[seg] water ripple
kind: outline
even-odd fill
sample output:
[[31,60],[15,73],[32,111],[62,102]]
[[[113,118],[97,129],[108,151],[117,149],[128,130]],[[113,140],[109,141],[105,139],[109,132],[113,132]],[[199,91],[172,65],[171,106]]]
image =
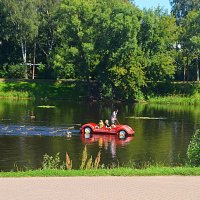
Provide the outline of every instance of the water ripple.
[[75,129],[75,127],[74,126],[64,127],[56,127],[38,126],[19,125],[6,125],[0,124],[0,135],[21,136],[65,136],[70,137],[73,135],[80,135],[80,133],[79,129]]

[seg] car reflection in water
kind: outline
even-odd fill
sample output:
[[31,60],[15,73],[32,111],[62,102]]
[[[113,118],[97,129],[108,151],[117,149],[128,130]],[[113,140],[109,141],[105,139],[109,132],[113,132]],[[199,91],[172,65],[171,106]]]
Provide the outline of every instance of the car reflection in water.
[[120,138],[116,135],[93,134],[90,138],[86,138],[85,139],[84,134],[82,134],[82,140],[83,144],[89,144],[98,143],[99,148],[103,148],[107,151],[110,146],[110,151],[113,158],[116,157],[116,150],[117,146],[124,146],[128,144],[129,144],[129,142],[133,140],[134,136],[130,136],[125,138],[126,139],[118,139]]

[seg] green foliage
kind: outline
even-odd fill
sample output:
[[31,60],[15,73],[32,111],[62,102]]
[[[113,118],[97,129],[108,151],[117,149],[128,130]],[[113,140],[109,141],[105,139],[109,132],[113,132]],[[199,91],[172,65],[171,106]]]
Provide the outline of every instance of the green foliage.
[[[57,40],[56,35],[56,31],[58,18],[57,20],[56,15],[57,13],[59,8],[60,2],[56,0],[41,0],[43,1],[38,1],[40,2],[38,6],[39,7],[38,11],[39,10],[38,16],[40,21],[38,32],[37,42],[39,46],[39,50],[40,48],[42,50],[42,54],[40,58],[47,66],[47,68],[50,68],[50,58],[52,51],[55,46]],[[43,58],[45,57],[46,59]]]
[[190,165],[192,166],[196,166],[196,167],[200,166],[200,130],[196,130],[196,131],[193,136],[188,147],[187,152],[188,160]]
[[[200,20],[200,11],[193,11],[189,12],[186,18],[182,21],[181,26],[182,29],[181,30],[180,38],[181,44],[181,48],[186,49],[187,49],[187,51],[197,55],[198,54],[200,53],[199,50],[200,46],[199,42],[200,34],[200,24],[199,26]],[[192,51],[194,52],[191,52]]]
[[[68,153],[66,153],[66,158],[65,167],[63,162],[61,162],[60,157],[60,153],[58,153],[54,156],[50,156],[47,154],[46,154],[43,156],[42,167],[43,170],[56,169],[63,169],[72,170],[72,161],[70,158]],[[101,160],[101,155],[100,150],[98,153],[96,159],[95,157],[95,161],[93,161],[92,156],[88,159],[87,148],[85,145],[83,152],[82,159],[80,170],[98,169],[99,168],[100,158]]]
[[24,92],[20,91],[22,92],[12,91],[8,92],[2,91],[4,92],[0,91],[0,98],[7,99],[28,99],[33,98],[28,92]]
[[[39,99],[37,98],[46,99],[81,99],[85,98],[86,90],[86,86],[87,86],[85,82],[58,81],[40,80],[34,80],[36,81],[29,80],[18,82],[6,80],[6,82],[0,82],[0,98],[30,98]],[[173,103],[174,102],[180,103],[199,104],[200,84],[194,83],[179,83],[159,82],[155,84],[151,82],[147,82],[145,87],[140,90],[134,92],[135,96],[133,97],[137,100],[143,100],[147,99],[152,102],[156,100],[157,102],[166,101]],[[112,88],[105,84],[103,93],[108,95],[106,97],[104,94],[104,98],[113,98]],[[126,97],[126,91],[116,91],[116,98],[124,100]],[[93,87],[95,92],[97,87],[96,83],[91,83],[90,87]],[[50,105],[42,105],[48,107]],[[158,95],[160,98],[156,98]]]
[[[87,82],[87,92],[83,95],[95,95],[102,98],[119,99],[123,100],[142,99],[149,95],[148,87],[149,81],[155,84],[159,81],[186,80],[186,79],[199,81],[200,29],[200,15],[199,8],[200,4],[198,0],[189,0],[185,1],[177,0],[171,0],[172,10],[173,16],[159,8],[152,10],[141,10],[134,5],[131,1],[117,0],[64,0],[60,1],[54,0],[0,0],[0,77],[19,78],[24,77],[23,73],[17,63],[32,63],[34,62],[42,64],[36,66],[36,78],[70,79],[83,80]],[[95,89],[90,87],[90,80],[95,81],[98,86]],[[25,71],[26,78],[31,77],[29,71]],[[5,67],[5,63],[8,63],[9,69]]]
[[175,42],[177,38],[177,32],[176,34],[177,29],[174,18],[168,15],[161,10],[158,9],[154,11],[152,10],[145,11],[142,17],[141,26],[140,32],[138,36],[138,40],[142,50],[144,52],[143,57],[143,63],[145,74],[144,76],[148,79],[155,82],[161,80],[170,80],[173,76],[175,72],[174,55],[174,51],[172,47]]
[[69,82],[61,82],[45,80],[34,80],[36,81],[26,80],[17,82],[15,81],[8,80],[5,82],[0,82],[0,97],[5,97],[5,98],[9,97],[11,98],[15,97],[24,98],[45,99],[80,99],[84,97],[85,91],[85,85],[87,84],[80,82],[76,82],[76,83],[68,81]]
[[136,57],[132,57],[132,58],[128,64],[123,66],[123,63],[121,67],[119,62],[118,66],[113,66],[113,67],[109,69],[110,77],[109,75],[109,80],[112,86],[114,86],[112,89],[112,93],[114,96],[114,98],[127,100],[136,99],[141,92],[140,88],[145,85],[143,68],[142,67],[139,63],[137,59],[139,59]]
[[50,156],[47,154],[46,153],[43,157],[42,165],[42,169],[46,170],[49,169],[64,169],[64,165],[61,161],[59,155],[61,154],[59,153],[58,153],[54,156]]
[[[133,73],[138,69],[137,65],[133,66],[129,66],[130,61],[136,46],[136,37],[139,26],[139,22],[137,16],[137,9],[130,4],[119,0],[114,2],[114,1],[99,0],[95,2],[91,3],[91,0],[81,1],[74,0],[72,1],[66,0],[61,3],[61,6],[59,16],[61,15],[62,19],[59,24],[58,33],[61,44],[57,48],[53,60],[54,68],[59,78],[66,78],[74,76],[88,80],[94,75],[100,86],[100,90],[104,92],[104,84],[109,85],[109,91],[118,90],[117,85],[126,85],[123,81],[119,83],[116,81],[120,81],[121,77],[130,74],[129,80],[137,79],[137,73]],[[128,89],[132,92],[135,85],[136,80],[133,80],[133,82],[129,84],[130,88]],[[118,77],[118,79],[114,80],[110,77]],[[106,92],[102,95],[109,96]]]
[[169,95],[171,96],[166,96],[150,97],[149,100],[150,103],[163,104],[167,104],[165,105],[170,104],[170,105],[172,104],[189,105],[199,105],[200,103],[200,95],[191,96],[187,97],[187,96]]
[[192,83],[174,82],[158,82],[156,83],[148,82],[146,88],[143,88],[142,92],[145,94],[146,99],[149,99],[150,102],[161,103],[175,103],[180,104],[178,103],[189,104],[199,104],[200,85],[196,83]]
[[179,52],[177,60],[178,64],[181,68],[177,70],[180,74],[180,70],[184,71],[183,72],[183,76],[182,80],[195,80],[199,81],[199,70],[200,42],[200,25],[199,27],[200,21],[200,13],[199,9],[198,11],[193,10],[188,13],[186,17],[182,20],[180,24],[179,39],[179,46],[178,50]]
[[93,9],[93,5],[90,0],[84,1],[80,1],[74,0],[70,1],[66,0],[62,1],[58,15],[59,15],[60,20],[58,24],[58,29],[57,33],[60,41],[60,43],[56,49],[53,59],[53,64],[56,74],[60,78],[66,78],[73,77],[75,73],[78,77],[82,77],[86,78],[91,74],[89,74],[92,69],[93,62],[94,58],[94,43],[93,39],[94,35],[93,24],[93,15],[94,17]]
[[13,40],[21,47],[22,57],[23,62],[26,63],[27,61],[27,45],[30,45],[37,36],[38,32],[39,21],[38,16],[37,10],[38,2],[40,1],[26,0],[21,1],[15,0],[2,0],[1,3],[3,8],[2,11],[5,18],[5,25],[4,29],[8,38],[12,41]]
[[41,71],[41,73],[45,71],[45,65],[44,64],[40,64],[37,68],[40,73]]
[[4,65],[0,71],[0,77],[3,78],[7,76],[7,72],[6,68],[7,64],[4,64]]
[[199,0],[170,0],[170,1],[172,8],[172,12],[173,14],[176,18],[178,25],[181,21],[181,20],[185,18],[190,11],[194,10],[198,10],[200,9],[200,5]]
[[0,76],[3,78],[25,78],[27,69],[27,66],[22,64],[16,64],[10,65],[6,64],[4,65],[2,70],[0,70]]

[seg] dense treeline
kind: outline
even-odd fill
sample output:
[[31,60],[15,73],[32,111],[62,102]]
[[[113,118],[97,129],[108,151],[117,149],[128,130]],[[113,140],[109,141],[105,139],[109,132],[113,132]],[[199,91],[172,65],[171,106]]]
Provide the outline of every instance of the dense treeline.
[[152,10],[141,10],[135,6],[132,1],[124,0],[7,0],[0,0],[0,77],[5,78],[31,78],[60,79],[70,79],[85,80],[88,84],[88,92],[91,81],[96,81],[98,88],[98,93],[105,97],[120,97],[124,99],[131,99],[141,97],[149,86],[149,83],[153,84],[159,81],[199,81],[200,28],[200,2],[197,0],[171,0],[172,10],[171,15],[159,8]]

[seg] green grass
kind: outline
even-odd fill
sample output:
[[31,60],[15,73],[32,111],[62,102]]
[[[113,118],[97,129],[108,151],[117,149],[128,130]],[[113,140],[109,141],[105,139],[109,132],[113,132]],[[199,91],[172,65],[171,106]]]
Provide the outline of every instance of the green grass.
[[145,169],[122,168],[107,169],[87,170],[58,170],[54,169],[48,170],[37,170],[21,172],[20,171],[16,172],[0,172],[0,177],[52,177],[56,176],[57,177],[78,176],[169,176],[173,175],[190,176],[199,176],[200,174],[200,167],[162,167],[152,166]]
[[166,104],[176,104],[193,105],[199,105],[200,103],[200,94],[194,94],[196,95],[188,96],[181,96],[175,95],[167,96],[163,96],[153,97],[149,99],[150,104],[151,103]]
[[84,97],[86,93],[85,88],[85,83],[79,82],[80,83],[71,81],[67,82],[54,81],[50,80],[30,80],[16,81],[8,80],[10,81],[5,80],[0,82],[0,98],[29,99],[36,99],[40,98],[41,99],[80,99]]
[[161,104],[172,104],[191,105],[195,105],[200,104],[200,83],[188,82],[168,82],[170,83],[162,82],[158,82],[154,84],[150,82],[144,92],[144,93],[148,98],[148,102],[152,103]]

